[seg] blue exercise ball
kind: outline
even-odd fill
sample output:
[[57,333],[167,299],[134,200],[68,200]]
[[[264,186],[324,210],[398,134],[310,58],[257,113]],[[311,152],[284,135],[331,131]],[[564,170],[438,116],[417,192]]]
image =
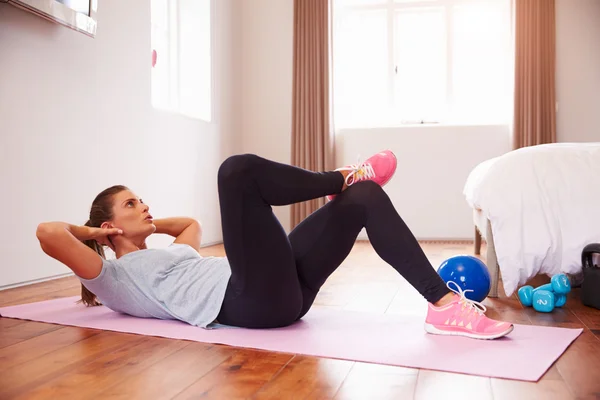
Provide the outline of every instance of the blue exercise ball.
[[[486,298],[491,288],[491,280],[488,269],[484,263],[476,257],[468,255],[456,255],[445,260],[439,267],[437,271],[444,282],[454,281],[465,293],[465,297],[471,300],[480,302]],[[452,284],[448,285],[454,290],[456,290],[456,286]]]

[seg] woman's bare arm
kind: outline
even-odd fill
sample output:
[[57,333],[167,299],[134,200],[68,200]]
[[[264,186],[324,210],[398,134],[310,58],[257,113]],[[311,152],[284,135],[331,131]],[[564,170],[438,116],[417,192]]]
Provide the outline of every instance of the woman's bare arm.
[[174,243],[188,244],[198,252],[200,248],[202,232],[201,225],[198,221],[192,218],[184,217],[173,217],[171,218],[157,219],[153,221],[157,229],[155,233],[163,234],[167,234],[176,238]]
[[40,243],[42,250],[48,255],[64,264],[72,270],[76,275],[85,279],[91,279],[96,277],[100,273],[102,266],[102,260],[99,254],[81,242],[88,239],[101,240],[108,235],[117,235],[123,233],[116,228],[112,229],[94,228],[83,226],[79,226],[61,222],[46,222],[38,225],[36,232],[36,236]]

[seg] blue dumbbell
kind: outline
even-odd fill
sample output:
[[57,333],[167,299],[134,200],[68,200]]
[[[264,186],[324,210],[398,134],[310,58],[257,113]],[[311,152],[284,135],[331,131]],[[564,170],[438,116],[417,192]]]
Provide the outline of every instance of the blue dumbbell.
[[563,274],[559,274],[552,277],[551,280],[555,293],[562,294],[566,294],[570,292],[571,290],[571,284],[569,279],[567,275]]
[[556,297],[555,302],[555,307],[562,307],[566,304],[567,298],[568,297],[564,294],[559,294],[554,297]]
[[550,283],[543,285],[533,290],[546,290],[554,292],[556,294],[566,294],[570,292],[571,288],[570,282],[568,278],[565,274],[560,274],[552,277]]
[[529,285],[521,287],[518,291],[518,297],[521,303],[524,307],[528,307],[532,306],[533,287]]
[[534,309],[539,312],[544,312],[548,313],[552,311],[555,307],[556,301],[555,295],[553,292],[546,290],[537,290],[533,292],[532,300],[532,304]]
[[566,293],[570,292],[571,287],[570,282],[567,276],[562,274],[552,277],[551,282],[536,288],[529,285],[521,287],[518,291],[518,297],[521,303],[525,307],[529,307],[533,305],[533,294],[539,291],[546,291],[554,293],[554,306],[551,308],[557,307],[561,307],[565,305],[567,300]]
[[[533,297],[534,291],[533,287],[529,286],[523,286],[518,291],[518,296],[521,303],[524,307],[529,307],[533,305]],[[562,294],[554,295],[554,307],[563,307],[566,303],[567,299],[566,295]],[[536,290],[537,293],[541,290]]]

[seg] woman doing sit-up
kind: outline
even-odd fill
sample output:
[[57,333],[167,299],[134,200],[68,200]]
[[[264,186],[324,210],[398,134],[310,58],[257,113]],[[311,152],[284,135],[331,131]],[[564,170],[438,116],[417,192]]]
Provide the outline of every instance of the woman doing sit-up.
[[[44,252],[68,266],[82,282],[82,302],[89,306],[102,304],[114,311],[145,318],[174,319],[205,328],[214,323],[247,328],[275,328],[293,324],[308,312],[323,284],[349,254],[360,231],[364,228],[376,253],[409,282],[429,303],[424,329],[431,334],[458,335],[482,339],[499,338],[511,332],[514,325],[486,318],[485,307],[466,298],[462,292],[449,288],[430,264],[416,239],[397,212],[382,186],[390,180],[396,169],[396,158],[390,150],[376,154],[361,164],[324,172],[314,172],[248,154],[232,156],[223,163],[218,172],[218,185],[225,257],[204,257],[200,255],[201,225],[192,218],[153,219],[146,204],[125,186],[114,186],[103,191],[93,201],[88,222],[83,226],[59,222],[40,223],[36,235]],[[326,196],[330,201],[299,224],[288,236],[272,211],[272,207],[292,204]],[[161,249],[147,249],[146,239],[155,232],[176,237],[172,245]],[[116,253],[116,259],[105,259],[104,245]]]

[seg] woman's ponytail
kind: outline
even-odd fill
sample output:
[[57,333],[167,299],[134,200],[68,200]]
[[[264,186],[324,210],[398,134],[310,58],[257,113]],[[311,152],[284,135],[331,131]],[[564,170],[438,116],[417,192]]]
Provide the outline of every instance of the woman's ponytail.
[[[101,305],[96,296],[96,295],[89,290],[81,283],[81,302],[87,306],[97,306]],[[99,257],[105,258],[104,250],[100,244],[96,240],[90,239],[92,240],[83,240],[84,244],[91,248],[93,250],[101,256]],[[92,225],[89,219],[85,224],[85,226],[91,227]]]
[[[97,195],[92,204],[90,212],[90,218],[85,224],[85,226],[96,228],[99,228],[103,222],[110,221],[113,217],[113,196],[120,192],[129,189],[125,186],[121,185],[116,185],[106,189]],[[82,284],[81,291],[81,302],[88,306],[96,306],[101,305],[95,294],[90,291]],[[97,240],[84,240],[83,243],[99,254],[101,258],[106,259],[103,246],[98,243]]]

